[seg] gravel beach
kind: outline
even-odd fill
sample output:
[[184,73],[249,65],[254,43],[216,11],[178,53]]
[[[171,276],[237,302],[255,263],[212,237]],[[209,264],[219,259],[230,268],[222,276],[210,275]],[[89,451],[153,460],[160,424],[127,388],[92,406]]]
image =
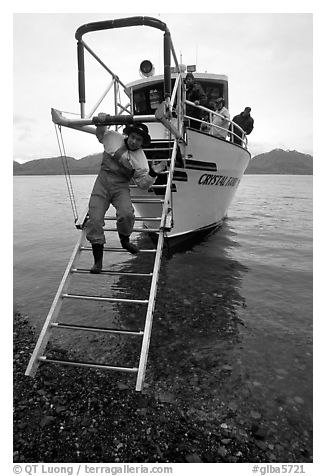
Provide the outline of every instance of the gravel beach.
[[[171,388],[152,388],[147,385],[142,393],[135,392],[133,379],[123,378],[119,375],[101,371],[51,365],[41,366],[34,380],[24,375],[29,358],[37,339],[30,325],[28,317],[16,312],[14,316],[14,451],[13,458],[14,462],[74,463],[79,462],[107,463],[136,462],[186,462],[190,463],[203,462],[215,463],[224,462],[312,462],[311,433],[297,426],[296,420],[289,428],[289,418],[275,418],[274,422],[264,420],[264,401],[260,411],[253,407],[247,391],[219,406],[213,414],[189,406],[185,400],[181,404]],[[57,355],[66,353],[56,349]]]

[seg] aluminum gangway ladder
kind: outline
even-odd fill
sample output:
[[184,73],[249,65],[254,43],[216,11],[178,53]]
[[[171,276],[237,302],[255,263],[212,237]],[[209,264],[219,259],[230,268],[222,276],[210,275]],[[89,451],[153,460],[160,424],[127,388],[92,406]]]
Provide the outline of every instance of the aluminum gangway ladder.
[[[135,226],[133,232],[155,232],[158,236],[156,248],[148,250],[139,249],[139,252],[151,253],[155,254],[153,270],[149,275],[151,281],[148,298],[144,300],[94,296],[82,294],[69,294],[69,286],[75,273],[89,273],[88,269],[81,269],[77,267],[81,253],[90,252],[93,248],[84,245],[86,230],[83,218],[75,225],[81,229],[80,236],[76,244],[42,329],[26,370],[25,375],[34,377],[40,364],[60,364],[71,366],[83,367],[132,373],[137,375],[135,389],[140,392],[143,386],[147,364],[157,290],[165,233],[173,227],[172,188],[173,173],[177,150],[177,139],[174,139],[168,161],[169,165],[167,169],[163,174],[167,175],[166,185],[153,185],[153,189],[165,187],[165,195],[152,195],[148,198],[132,198],[133,203],[160,203],[162,212],[160,217],[136,217],[136,221],[157,221],[159,225],[155,228],[143,228]],[[128,336],[139,336],[142,340],[138,367],[127,367],[98,363],[56,359],[45,355],[45,351],[54,329],[60,329],[117,334]],[[63,302],[68,299],[108,302],[120,302],[147,306],[144,328],[140,330],[130,330],[60,323],[58,319]],[[117,273],[113,271],[103,270],[101,274],[124,274],[133,275],[134,279],[145,275],[138,273]],[[125,251],[120,248],[114,248],[104,247],[104,253],[119,251]],[[105,225],[104,231],[116,231],[116,229]],[[105,221],[112,220],[112,217],[105,217]],[[97,275],[88,274],[90,279]]]

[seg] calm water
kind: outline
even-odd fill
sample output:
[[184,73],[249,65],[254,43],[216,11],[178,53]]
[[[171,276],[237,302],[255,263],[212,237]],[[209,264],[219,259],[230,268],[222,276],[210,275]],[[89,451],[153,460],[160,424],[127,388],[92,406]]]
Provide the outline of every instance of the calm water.
[[[285,415],[297,431],[304,432],[311,425],[312,417],[312,176],[295,176],[249,175],[244,177],[223,228],[188,250],[165,258],[162,264],[160,285],[150,353],[150,363],[147,381],[152,388],[169,390],[177,400],[187,401],[195,410],[205,412],[206,418],[225,401],[250,398],[251,404],[271,422]],[[19,310],[30,317],[32,324],[40,331],[78,236],[74,226],[64,178],[60,176],[14,177],[14,301]],[[130,310],[121,314],[119,308],[113,308],[113,318],[105,306],[99,305],[95,312],[81,303],[78,311],[79,321],[122,321],[128,327],[138,323],[138,314]],[[95,176],[75,176],[72,177],[79,210],[85,207]],[[126,296],[142,297],[143,285],[128,284],[125,291],[123,279],[112,281],[111,296],[116,292]],[[114,270],[125,264],[132,267],[142,258],[117,254],[110,263]],[[104,294],[108,279],[102,277],[93,283],[85,282],[80,284]],[[100,342],[107,346],[98,336],[88,337],[86,347],[77,337],[67,344],[75,344],[84,352],[89,343]],[[123,360],[126,347],[120,346],[116,353]],[[68,308],[67,313],[70,319],[75,312]],[[61,343],[67,340],[67,335],[58,337]],[[112,245],[118,244],[113,236]]]

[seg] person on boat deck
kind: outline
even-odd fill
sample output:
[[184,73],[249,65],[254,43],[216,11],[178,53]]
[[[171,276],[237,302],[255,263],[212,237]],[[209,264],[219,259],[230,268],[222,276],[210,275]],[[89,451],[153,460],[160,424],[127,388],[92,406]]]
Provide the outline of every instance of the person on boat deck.
[[[244,111],[237,115],[233,118],[233,122],[234,122],[240,126],[245,132],[248,135],[252,132],[254,124],[254,121],[250,114],[251,110],[251,108],[249,107],[245,107]],[[231,141],[237,144],[241,145],[242,143],[241,139],[243,135],[242,131],[238,128],[235,126],[233,126],[233,132],[238,136],[240,136],[240,138],[235,136],[236,135],[231,134]],[[230,128],[232,131],[232,126],[231,124]]]
[[[133,123],[125,127],[123,132],[127,137],[115,131],[111,131],[105,126],[97,126],[95,134],[104,147],[101,168],[94,185],[89,203],[89,217],[86,223],[86,237],[91,242],[94,259],[94,264],[90,272],[97,275],[102,271],[103,261],[103,252],[105,237],[103,228],[105,214],[111,204],[116,208],[117,228],[122,247],[134,255],[139,249],[129,240],[134,224],[135,219],[134,210],[131,202],[129,185],[132,180],[143,190],[148,190],[154,183],[158,174],[164,170],[167,165],[164,161],[150,167],[142,147],[150,144],[151,140],[147,126],[141,123]],[[100,113],[97,118],[104,123],[106,114]]]
[[[191,73],[187,73],[185,80],[186,88],[186,99],[198,105],[205,106],[207,101],[207,97],[201,85],[195,81],[194,75]],[[194,106],[190,105],[186,105],[186,115],[198,119],[202,119],[202,110]],[[190,119],[190,127],[196,129],[200,129],[201,124],[202,123],[196,120]]]
[[[202,117],[204,122],[210,123],[212,122],[213,116],[211,112],[204,111]],[[202,123],[201,124],[200,129],[201,131],[209,134],[211,129],[211,128],[210,124]],[[207,106],[206,107],[212,111],[215,111],[216,109],[216,103],[214,100],[210,100]]]
[[224,98],[221,97],[216,100],[215,105],[215,111],[220,115],[213,115],[212,124],[210,134],[223,139],[226,139],[228,133],[230,114],[228,110],[225,106]]

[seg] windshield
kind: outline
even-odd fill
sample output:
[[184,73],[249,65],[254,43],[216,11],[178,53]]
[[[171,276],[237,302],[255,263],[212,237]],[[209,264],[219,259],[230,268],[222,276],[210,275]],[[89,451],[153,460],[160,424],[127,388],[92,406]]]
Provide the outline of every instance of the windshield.
[[[154,84],[135,88],[133,91],[133,109],[135,115],[150,115],[155,114],[155,112],[160,103],[164,100],[164,92],[163,81],[159,81]],[[226,107],[228,107],[227,83],[223,82],[208,80],[196,80],[196,82],[200,84],[204,90],[207,98],[205,106],[209,105],[210,101],[215,100],[219,97],[225,97]],[[172,78],[172,91],[175,80]]]

